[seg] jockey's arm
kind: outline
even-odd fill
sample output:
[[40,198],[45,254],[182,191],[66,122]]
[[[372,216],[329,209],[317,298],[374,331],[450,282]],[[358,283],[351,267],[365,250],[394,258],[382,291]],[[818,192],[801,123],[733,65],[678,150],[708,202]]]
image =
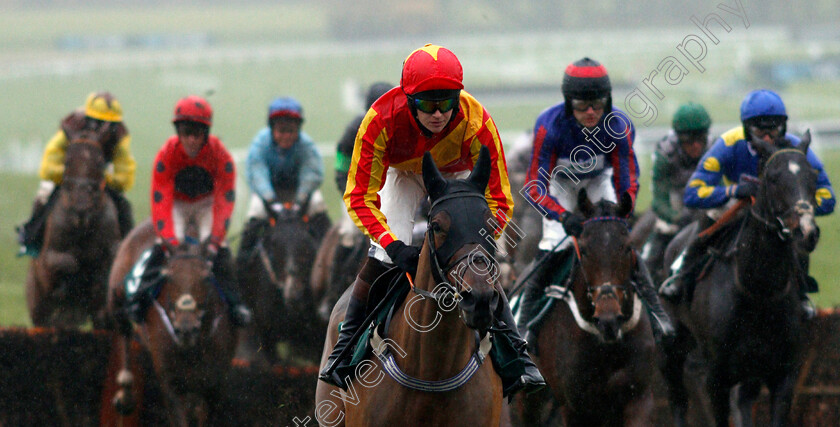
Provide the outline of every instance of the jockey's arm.
[[343,199],[349,215],[357,227],[368,237],[373,241],[378,243],[384,248],[397,239],[386,222],[385,215],[380,211],[381,201],[378,193],[384,185],[389,163],[385,156],[386,149],[389,142],[384,129],[384,125],[381,121],[376,119],[377,115],[370,110],[363,120],[358,133],[348,174],[347,186]]
[[213,223],[211,231],[211,241],[217,245],[221,246],[224,242],[230,223],[235,201],[235,182],[236,172],[235,163],[232,157],[228,151],[222,148],[217,156],[217,163],[214,168],[214,184]]
[[321,186],[324,176],[324,167],[323,160],[314,144],[308,136],[302,136],[300,142],[302,151],[303,161],[298,174],[298,187],[296,193],[296,203],[303,203],[311,194]]
[[834,210],[836,202],[835,194],[827,174],[825,171],[822,163],[813,151],[809,149],[807,156],[808,162],[818,171],[817,186],[815,197],[817,205],[814,213],[818,216],[831,214]]
[[65,157],[68,140],[64,131],[59,129],[53,136],[46,145],[42,158],[39,170],[39,177],[43,180],[47,180],[52,181],[56,184],[61,184],[63,178]]
[[[639,188],[638,178],[639,170],[638,161],[633,146],[635,139],[635,129],[628,117],[625,124],[625,120],[607,120],[607,126],[611,126],[607,133],[609,139],[613,140],[615,146],[609,154],[612,159],[613,169],[613,185],[616,196],[616,200],[621,200],[622,195],[626,192],[630,195],[634,206]],[[613,111],[614,114],[619,114],[619,111]],[[619,117],[624,116],[622,112]]]
[[266,152],[270,149],[271,137],[269,130],[265,129],[254,137],[247,156],[246,163],[246,177],[250,191],[266,201],[272,201],[276,198],[276,194],[273,188],[271,180],[271,173],[266,158]]
[[734,149],[726,146],[723,139],[719,138],[710,150],[701,158],[695,171],[689,180],[684,193],[684,203],[687,208],[708,209],[715,208],[723,205],[733,196],[736,185],[723,185],[723,165],[729,164],[733,161]]
[[112,162],[113,172],[106,172],[106,182],[109,187],[120,192],[125,192],[132,188],[135,182],[136,162],[130,151],[131,137],[127,133],[118,143],[115,148]]
[[470,153],[473,165],[477,162],[482,144],[488,148],[491,162],[491,175],[485,193],[489,208],[497,223],[497,227],[495,231],[495,238],[499,238],[506,227],[508,222],[512,218],[514,205],[503,146],[494,122],[483,108],[481,117],[470,117],[473,121],[479,118],[481,125],[475,135],[470,142]]
[[566,210],[555,197],[551,195],[550,188],[552,184],[551,174],[557,159],[557,151],[550,141],[545,140],[547,130],[540,122],[541,116],[536,123],[534,133],[535,137],[533,151],[527,173],[525,185],[520,190],[526,200],[546,218],[559,222],[561,217]]

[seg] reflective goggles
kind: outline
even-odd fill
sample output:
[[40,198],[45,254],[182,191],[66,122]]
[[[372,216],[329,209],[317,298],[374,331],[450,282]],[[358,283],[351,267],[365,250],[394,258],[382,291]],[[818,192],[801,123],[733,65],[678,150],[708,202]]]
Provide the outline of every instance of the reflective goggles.
[[428,100],[411,97],[409,100],[418,111],[429,114],[433,114],[438,110],[442,113],[446,113],[452,110],[456,106],[459,101],[459,98],[450,98],[442,100]]
[[776,139],[780,136],[782,131],[783,125],[773,125],[769,126],[760,124],[758,125],[749,125],[748,130],[750,134],[759,139],[761,139],[769,135],[772,139]]
[[574,110],[579,112],[583,112],[587,111],[590,107],[594,110],[600,110],[604,109],[608,100],[607,96],[602,98],[584,100],[574,99],[571,101],[571,105]]

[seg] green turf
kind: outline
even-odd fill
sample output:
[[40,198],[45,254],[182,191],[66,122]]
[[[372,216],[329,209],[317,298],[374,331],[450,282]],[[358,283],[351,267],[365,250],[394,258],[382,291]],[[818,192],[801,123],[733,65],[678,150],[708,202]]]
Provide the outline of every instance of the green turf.
[[[139,221],[149,216],[150,169],[154,154],[172,132],[171,111],[176,99],[191,93],[206,94],[215,110],[213,131],[241,160],[254,134],[264,125],[267,104],[274,96],[293,95],[300,99],[305,109],[305,129],[324,149],[327,174],[322,189],[333,219],[342,207],[332,179],[332,145],[358,110],[345,105],[347,90],[380,80],[398,84],[401,63],[408,52],[430,40],[453,48],[464,65],[466,85],[489,110],[502,134],[510,135],[532,127],[538,113],[560,99],[557,91],[565,64],[587,54],[606,63],[617,92],[615,103],[622,107],[624,94],[641,84],[665,57],[677,54],[675,48],[687,30],[673,29],[619,34],[627,42],[621,47],[574,33],[547,34],[539,38],[491,33],[479,39],[464,38],[462,34],[440,34],[432,40],[411,36],[397,40],[371,40],[347,42],[330,39],[330,10],[314,5],[284,2],[241,5],[120,7],[10,8],[0,14],[0,171],[0,325],[24,323],[23,283],[28,260],[17,258],[13,227],[27,217],[38,182],[36,171],[45,142],[56,130],[59,119],[83,102],[85,95],[94,89],[110,89],[122,103],[138,163],[137,184],[127,194]],[[681,101],[693,100],[705,104],[716,125],[734,122],[742,95],[761,84],[744,65],[744,61],[802,58],[804,52],[840,53],[840,43],[827,41],[805,47],[802,41],[779,39],[779,35],[764,28],[735,28],[716,45],[708,47],[704,73],[691,72],[677,85],[660,84],[665,98],[655,101],[660,115],[653,125],[664,126]],[[840,117],[840,81],[816,81],[779,88],[795,122]],[[209,34],[208,45],[194,48],[150,47],[69,51],[55,48],[66,36],[123,37]],[[816,299],[825,306],[840,302],[839,282],[833,278],[832,260],[840,250],[837,218],[821,218],[822,238],[811,268],[823,287]],[[231,235],[235,236],[243,224],[248,195],[240,168],[237,205]],[[639,155],[643,171],[638,210],[649,204],[649,157],[644,151]],[[821,154],[830,174],[836,181],[840,157],[837,151]]]

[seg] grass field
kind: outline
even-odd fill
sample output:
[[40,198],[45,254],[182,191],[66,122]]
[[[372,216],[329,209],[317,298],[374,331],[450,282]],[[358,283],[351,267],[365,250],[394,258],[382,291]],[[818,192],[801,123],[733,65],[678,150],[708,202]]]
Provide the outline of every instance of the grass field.
[[[295,95],[304,105],[306,120],[303,128],[324,148],[327,176],[322,187],[333,217],[339,213],[340,202],[332,181],[332,146],[346,124],[358,111],[357,89],[379,79],[398,84],[401,60],[413,49],[429,41],[449,46],[463,61],[466,86],[488,107],[502,133],[509,135],[531,127],[538,112],[560,99],[558,90],[564,65],[587,54],[606,63],[617,91],[614,95],[617,104],[667,56],[676,55],[675,47],[691,29],[678,28],[643,31],[604,30],[595,38],[581,33],[441,35],[432,38],[415,36],[385,40],[330,40],[327,13],[315,7],[285,4],[235,6],[187,7],[7,10],[0,12],[0,140],[0,316],[0,325],[29,324],[22,297],[27,260],[13,257],[16,250],[13,227],[28,216],[37,181],[36,172],[44,144],[55,131],[60,118],[82,103],[87,93],[99,89],[110,89],[122,103],[138,163],[137,185],[126,194],[134,206],[136,220],[147,218],[150,167],[154,154],[171,133],[171,109],[177,99],[191,93],[207,95],[216,112],[213,130],[241,160],[254,134],[265,122],[266,105],[277,95]],[[658,101],[659,116],[653,126],[664,126],[680,103],[690,99],[706,104],[716,124],[733,123],[742,94],[759,84],[749,72],[749,61],[802,57],[804,52],[840,53],[840,41],[807,46],[755,25],[748,29],[736,27],[716,45],[709,44],[703,73],[692,72],[679,84],[663,88],[664,99]],[[795,123],[840,117],[840,81],[807,81],[779,89]],[[209,43],[196,47],[135,47],[65,50],[57,48],[57,41],[67,36],[103,37],[169,34],[184,35],[209,33]],[[840,303],[840,281],[834,277],[833,259],[840,253],[840,223],[835,216],[819,219],[823,238],[811,268],[823,287],[816,299],[823,307]],[[643,180],[637,209],[645,209],[649,201],[649,159],[640,146]],[[236,235],[243,222],[247,193],[240,169],[239,197],[231,235]],[[832,178],[840,180],[840,150],[820,153]],[[622,48],[606,41],[613,39],[626,40]],[[556,88],[552,90],[525,91],[530,87]]]

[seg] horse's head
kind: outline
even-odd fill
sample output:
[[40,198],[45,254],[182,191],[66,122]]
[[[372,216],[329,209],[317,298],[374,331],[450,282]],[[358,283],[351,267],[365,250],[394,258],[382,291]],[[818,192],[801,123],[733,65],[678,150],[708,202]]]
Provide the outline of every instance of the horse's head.
[[177,247],[168,247],[166,252],[169,254],[166,266],[162,272],[164,282],[157,300],[165,314],[171,324],[176,343],[183,348],[192,348],[198,344],[203,333],[208,333],[222,317],[222,302],[215,288],[210,261],[211,257],[206,244],[199,244],[191,239]]
[[431,202],[427,240],[429,257],[425,261],[421,255],[419,270],[426,266],[432,269],[433,285],[443,283],[459,302],[461,313],[467,326],[474,329],[485,330],[490,326],[495,312],[499,306],[499,294],[495,286],[499,276],[498,265],[494,258],[496,249],[493,235],[497,224],[492,215],[485,197],[485,192],[490,176],[490,156],[487,147],[482,147],[476,165],[466,180],[449,180],[442,177],[429,152],[425,154],[423,160],[423,179]]
[[775,230],[783,241],[792,239],[804,250],[810,252],[815,248],[819,236],[814,217],[815,197],[818,173],[807,160],[807,154],[811,139],[810,131],[806,131],[798,147],[784,147],[785,141],[782,136],[775,145],[759,139],[752,139],[751,144],[760,155],[759,178],[761,182],[752,214]]
[[102,150],[98,143],[83,136],[71,139],[66,150],[63,181],[61,187],[61,204],[77,218],[81,221],[89,217],[90,213],[99,211],[103,203],[105,180],[104,172],[106,164]]
[[300,308],[301,304],[307,296],[310,275],[317,249],[316,241],[308,231],[306,226],[305,205],[299,212],[282,215],[276,215],[272,213],[270,220],[270,228],[263,242],[267,252],[271,269],[268,273],[275,287],[282,292],[286,306],[290,308]]
[[632,296],[631,276],[635,266],[636,259],[629,237],[629,230],[625,219],[632,210],[633,204],[631,196],[627,193],[623,194],[618,204],[603,200],[593,204],[589,199],[585,189],[581,189],[578,196],[578,209],[586,218],[582,232],[577,241],[580,259],[579,273],[575,285],[576,291],[585,289],[591,303],[592,315],[603,338],[607,343],[621,339],[621,327],[626,318],[622,310]]

